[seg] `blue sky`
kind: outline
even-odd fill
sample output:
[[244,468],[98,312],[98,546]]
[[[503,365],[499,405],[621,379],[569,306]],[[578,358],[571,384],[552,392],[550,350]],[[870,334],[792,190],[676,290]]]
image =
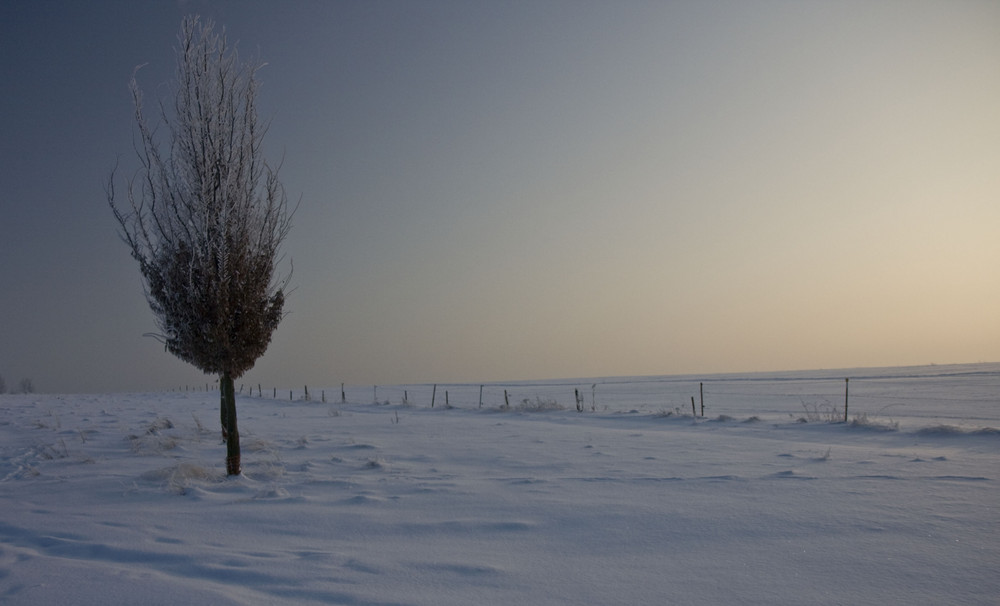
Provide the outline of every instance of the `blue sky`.
[[292,200],[302,199],[284,253],[294,263],[293,292],[271,348],[244,380],[275,386],[507,380],[588,376],[801,369],[1000,360],[1000,4],[993,2],[555,2],[189,2],[5,2],[0,5],[4,134],[0,141],[2,196],[0,252],[0,373],[10,385],[27,376],[43,391],[112,391],[168,388],[213,380],[174,359],[144,333],[155,330],[134,263],[116,233],[102,185],[117,160],[125,173],[135,169],[129,77],[136,65],[147,99],[162,97],[174,69],[173,48],[181,18],[191,12],[216,21],[245,56],[263,60],[259,110],[270,122],[264,152],[282,167],[282,180]]

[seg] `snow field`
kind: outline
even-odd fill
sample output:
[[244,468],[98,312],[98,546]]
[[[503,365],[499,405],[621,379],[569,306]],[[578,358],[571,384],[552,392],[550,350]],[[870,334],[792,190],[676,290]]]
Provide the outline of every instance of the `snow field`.
[[[500,411],[495,394],[482,409],[451,390],[453,409],[423,405],[293,402],[241,396],[238,401],[244,465],[242,477],[226,478],[218,428],[218,394],[0,395],[0,602],[7,604],[733,604],[995,604],[999,602],[1000,448],[999,368],[989,365],[906,378],[885,370],[868,380],[868,395],[901,401],[892,419],[874,414],[864,423],[799,422],[804,409],[793,392],[820,393],[815,384],[795,382],[783,402],[750,392],[774,391],[773,383],[712,381],[713,413],[700,420],[690,417],[690,381],[666,399],[597,387],[598,411],[577,412],[571,395],[557,398],[566,410]],[[567,390],[523,386],[524,399],[549,400]],[[736,395],[724,403],[722,389],[743,393],[754,409],[742,408]],[[860,392],[857,411],[868,413]]]

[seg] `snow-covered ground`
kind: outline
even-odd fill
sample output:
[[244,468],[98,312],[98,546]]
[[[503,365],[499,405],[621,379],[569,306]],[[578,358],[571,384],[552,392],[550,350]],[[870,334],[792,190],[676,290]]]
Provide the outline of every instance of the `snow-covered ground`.
[[[240,395],[238,404],[245,474],[227,479],[218,433],[218,394],[0,395],[0,604],[287,604],[416,605],[525,604],[850,604],[1000,604],[1000,364],[696,377],[645,377],[492,385],[474,385],[348,386],[343,404],[339,387],[311,388],[312,402],[279,388],[279,398]],[[841,416],[847,386],[851,423],[831,423],[828,418]],[[704,392],[705,418],[691,417],[692,396],[699,411]],[[580,390],[584,412],[577,412],[574,390]]]

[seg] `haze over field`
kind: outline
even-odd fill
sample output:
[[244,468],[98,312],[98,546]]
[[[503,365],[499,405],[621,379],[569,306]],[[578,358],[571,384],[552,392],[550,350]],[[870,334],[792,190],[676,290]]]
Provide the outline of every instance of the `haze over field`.
[[156,329],[142,294],[137,268],[117,236],[101,183],[118,160],[125,174],[134,170],[132,111],[127,82],[136,65],[149,100],[163,94],[173,69],[173,44],[182,15],[196,12],[225,26],[243,53],[262,58],[260,111],[272,121],[264,144],[292,198],[302,200],[285,251],[295,270],[289,311],[269,350],[249,376],[267,385],[407,383],[875,366],[1000,360],[1000,238],[1000,4],[993,2],[852,1],[844,2],[214,2],[7,2],[0,4],[0,111],[6,120],[0,144],[0,260],[0,370],[10,386],[28,376],[42,392],[72,392],[162,389],[207,380],[142,334]]

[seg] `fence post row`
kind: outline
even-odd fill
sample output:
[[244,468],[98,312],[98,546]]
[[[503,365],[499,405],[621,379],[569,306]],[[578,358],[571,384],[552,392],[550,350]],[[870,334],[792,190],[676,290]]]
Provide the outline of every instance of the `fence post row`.
[[[705,410],[704,382],[699,382],[700,415],[699,416],[694,396],[690,397],[693,416],[704,418]],[[849,421],[849,386],[850,378],[846,376],[844,395],[844,423]],[[585,399],[579,388],[574,388],[574,399],[577,411],[582,412]],[[596,390],[597,384],[592,384],[591,388],[592,408],[596,412]],[[433,384],[430,407],[434,409],[436,402],[437,384]],[[480,383],[478,406],[482,409],[483,403],[484,385]],[[504,408],[510,409],[509,391],[504,388]],[[341,402],[346,403],[346,394],[345,383],[341,382]],[[308,385],[304,385],[304,401],[311,401]],[[445,394],[446,408],[450,408],[449,393],[446,389]],[[377,383],[373,388],[374,401],[378,402]],[[403,403],[409,403],[408,390],[404,390]],[[188,384],[177,390],[192,391],[192,387]],[[325,390],[321,390],[321,402],[326,403]],[[258,383],[258,396],[263,397],[262,385]],[[272,389],[272,398],[277,399],[277,387]],[[289,390],[289,400],[294,402],[294,392]],[[239,392],[241,395],[245,386],[241,383]],[[206,391],[210,390],[210,384],[205,384]],[[253,396],[252,385],[248,393]],[[193,387],[193,391],[197,391],[197,387]]]

